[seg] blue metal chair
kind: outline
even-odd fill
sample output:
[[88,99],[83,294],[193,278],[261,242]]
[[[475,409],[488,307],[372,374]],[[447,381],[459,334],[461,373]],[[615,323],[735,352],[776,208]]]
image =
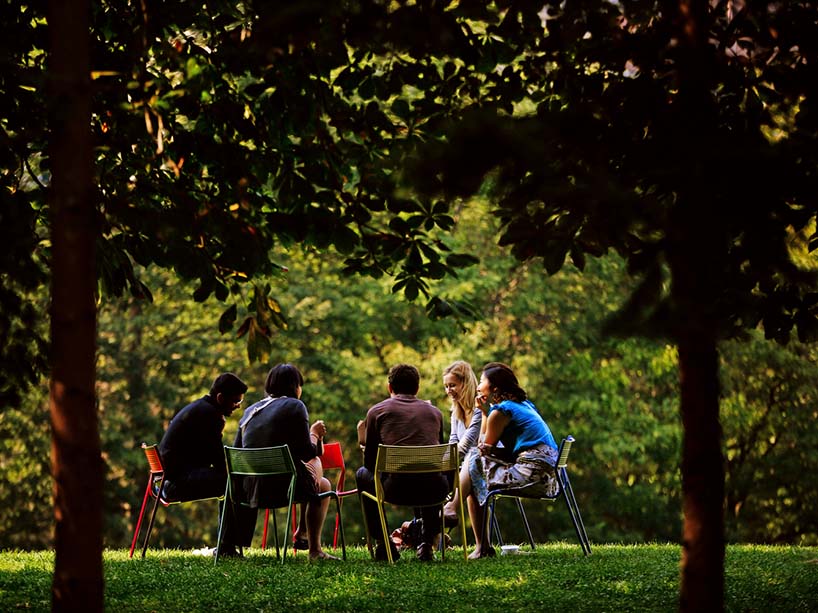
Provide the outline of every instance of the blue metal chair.
[[591,547],[573,490],[568,475],[567,467],[569,452],[575,440],[570,434],[560,444],[555,470],[558,487],[557,494],[552,497],[545,497],[538,495],[532,495],[527,492],[525,487],[521,488],[491,490],[486,503],[489,517],[485,523],[486,541],[490,544],[490,533],[494,534],[499,544],[503,544],[502,538],[495,512],[495,505],[498,498],[508,497],[516,500],[518,509],[532,549],[536,548],[529,523],[524,510],[521,499],[542,500],[552,502],[561,497],[565,502],[584,554],[590,555]]

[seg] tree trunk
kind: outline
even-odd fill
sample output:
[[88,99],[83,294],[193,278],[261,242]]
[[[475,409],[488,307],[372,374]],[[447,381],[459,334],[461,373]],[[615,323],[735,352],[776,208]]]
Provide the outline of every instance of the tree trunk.
[[96,277],[94,256],[95,230],[92,190],[92,159],[90,122],[89,3],[85,0],[50,0],[48,11],[50,42],[49,67],[49,114],[51,133],[51,226],[52,248],[50,409],[52,428],[52,471],[54,482],[56,556],[52,588],[52,607],[54,611],[103,611],[102,512],[103,469],[94,389],[96,321],[95,298]]
[[681,409],[683,428],[682,484],[684,519],[681,570],[680,611],[714,612],[723,610],[724,582],[724,519],[723,515],[724,477],[718,398],[718,356],[715,339],[697,336],[679,342],[679,363],[681,382]]
[[[675,13],[679,47],[677,62],[679,89],[672,120],[678,131],[676,154],[690,181],[679,192],[668,235],[675,331],[679,352],[681,411],[683,429],[682,478],[684,519],[681,567],[680,611],[717,613],[724,609],[724,472],[719,414],[719,372],[717,342],[720,320],[717,305],[722,290],[729,222],[720,202],[712,200],[710,174],[713,170],[701,157],[701,151],[707,147],[718,131],[718,111],[711,94],[715,79],[713,51],[709,42],[711,21],[709,0],[678,0]],[[672,16],[674,7],[669,0],[666,13]]]

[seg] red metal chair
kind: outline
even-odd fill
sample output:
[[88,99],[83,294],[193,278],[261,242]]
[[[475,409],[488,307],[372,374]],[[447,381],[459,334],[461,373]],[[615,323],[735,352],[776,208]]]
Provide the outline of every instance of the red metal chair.
[[[336,469],[340,471],[334,490],[340,502],[344,497],[358,493],[358,489],[344,490],[345,480],[345,464],[341,447],[340,442],[332,442],[323,444],[323,454],[321,457],[322,466],[325,471]],[[333,548],[337,548],[338,537],[341,519],[339,513],[336,513],[333,541]],[[266,510],[262,540],[262,549],[266,549],[268,522],[270,510]],[[295,537],[297,522],[296,510],[294,506],[292,512],[293,542],[295,542]]]
[[154,502],[142,549],[142,559],[145,555],[159,503],[166,507],[184,502],[197,502],[201,500],[222,500],[223,496],[181,501],[168,501],[161,496],[162,488],[165,482],[164,470],[158,450],[157,445],[148,445],[142,443],[142,447],[149,465],[149,474],[144,496],[128,557],[132,558],[141,528],[143,518],[149,498],[153,498]]

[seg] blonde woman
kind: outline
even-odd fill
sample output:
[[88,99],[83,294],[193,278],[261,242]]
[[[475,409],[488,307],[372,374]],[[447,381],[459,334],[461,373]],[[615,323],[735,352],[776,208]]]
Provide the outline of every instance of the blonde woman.
[[[462,461],[468,451],[477,445],[481,433],[482,419],[482,412],[477,409],[475,400],[477,393],[477,379],[471,366],[467,361],[458,360],[446,367],[443,372],[443,383],[445,391],[451,400],[451,429],[449,441],[458,445],[458,458]],[[444,508],[444,515],[447,526],[455,526],[458,520],[457,509],[458,500],[456,498],[446,504]]]

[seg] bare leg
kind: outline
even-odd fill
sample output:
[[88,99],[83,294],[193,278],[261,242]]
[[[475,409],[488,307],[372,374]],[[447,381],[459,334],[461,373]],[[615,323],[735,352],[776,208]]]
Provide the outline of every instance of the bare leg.
[[296,531],[294,536],[296,540],[304,539],[308,539],[308,531],[306,517],[307,506],[306,503],[299,504],[300,510],[299,518]]
[[[319,559],[331,559],[336,560],[339,559],[324,552],[321,546],[321,533],[326,516],[329,503],[329,498],[325,498],[317,501],[311,501],[306,504],[306,522],[308,534],[309,548],[309,556],[310,560]],[[320,494],[331,490],[331,483],[323,475],[323,471],[320,459],[316,458],[311,461],[312,465],[312,469],[317,481]]]
[[458,508],[459,502],[460,490],[458,489],[455,493],[451,500],[444,505],[444,515],[447,519],[447,525],[449,525],[450,518],[457,518]]
[[483,543],[484,525],[486,517],[486,509],[478,503],[477,499],[472,493],[472,485],[468,467],[464,464],[460,474],[460,481],[461,493],[465,498],[468,508],[471,523],[475,538],[476,545],[475,550],[468,558],[473,559],[489,556],[493,554],[493,549],[486,547],[484,551]]

